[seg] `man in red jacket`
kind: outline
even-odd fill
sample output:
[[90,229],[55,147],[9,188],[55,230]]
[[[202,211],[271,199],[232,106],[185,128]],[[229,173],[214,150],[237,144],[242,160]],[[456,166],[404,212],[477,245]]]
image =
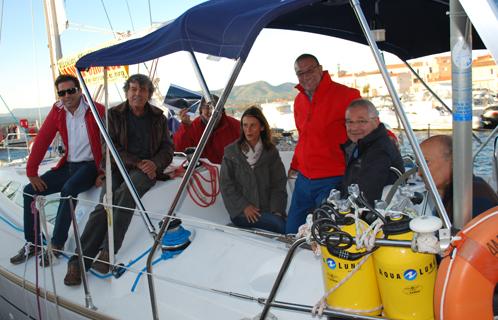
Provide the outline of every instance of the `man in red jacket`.
[[340,147],[347,139],[345,124],[345,111],[350,102],[360,97],[359,91],[332,81],[328,72],[323,70],[316,57],[310,54],[303,54],[296,59],[294,66],[299,83],[296,87],[299,91],[294,102],[294,115],[299,137],[289,171],[289,177],[297,177],[293,194],[286,227],[286,233],[296,233],[300,225],[304,224],[308,211],[318,206],[328,195],[331,189],[340,187],[345,168],[345,161]]
[[[17,254],[10,259],[11,263],[16,264],[22,263],[35,254],[35,248],[34,243],[41,244],[39,217],[32,212],[33,195],[47,195],[60,192],[61,200],[60,200],[51,242],[55,257],[60,255],[68,236],[68,231],[71,224],[70,204],[68,197],[77,197],[79,193],[86,191],[94,185],[101,186],[101,180],[99,174],[100,163],[102,158],[100,132],[87,102],[82,95],[79,80],[72,75],[60,75],[55,81],[57,93],[60,98],[53,106],[45,120],[34,142],[26,167],[27,176],[30,182],[24,189],[24,232],[26,243]],[[38,175],[39,166],[57,133],[61,136],[66,152],[55,167],[42,175]],[[47,267],[49,263],[48,254],[44,254],[39,264]],[[96,104],[101,117],[104,113],[104,106]],[[73,200],[73,208],[77,202]]]
[[[179,113],[181,121],[181,125],[174,135],[174,140],[175,150],[182,152],[189,147],[196,147],[198,144],[209,120],[212,114],[213,107],[208,104],[204,98],[202,98],[199,110],[200,116],[192,121],[187,113],[188,109],[184,109]],[[236,119],[226,115],[224,110],[203,151],[201,157],[207,158],[211,162],[217,164],[221,164],[225,147],[239,138],[240,134],[240,122]],[[217,103],[219,97],[213,96],[214,103]]]

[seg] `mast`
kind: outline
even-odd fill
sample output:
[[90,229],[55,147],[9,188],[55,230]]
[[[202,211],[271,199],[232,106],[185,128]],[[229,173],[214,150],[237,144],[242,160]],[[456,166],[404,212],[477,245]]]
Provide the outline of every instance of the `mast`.
[[[62,58],[62,54],[60,38],[56,16],[56,10],[54,0],[44,0],[43,2],[46,27],[47,34],[48,38],[48,46],[50,57],[50,66],[52,74],[53,82],[59,74],[59,71],[57,65],[57,61]],[[54,87],[54,94],[57,100],[56,90]]]

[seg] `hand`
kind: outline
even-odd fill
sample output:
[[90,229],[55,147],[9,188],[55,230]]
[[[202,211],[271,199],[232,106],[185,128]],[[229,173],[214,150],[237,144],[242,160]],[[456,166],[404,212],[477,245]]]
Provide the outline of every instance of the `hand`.
[[96,179],[95,183],[95,187],[101,187],[104,183],[105,178],[105,174],[99,174]]
[[298,175],[298,171],[291,168],[289,168],[288,172],[287,176],[288,174],[288,179],[296,179],[297,175]]
[[253,223],[257,222],[258,221],[261,214],[259,213],[260,209],[253,206],[254,205],[250,205],[246,207],[243,212],[248,222]]
[[47,189],[47,185],[46,184],[40,177],[36,176],[37,177],[28,177],[29,180],[35,191],[40,192],[44,191]]
[[188,110],[187,108],[180,110],[179,115],[181,122],[186,125],[190,125],[192,122],[189,115],[187,114]]
[[137,167],[145,173],[151,179],[155,179],[157,167],[153,161],[149,160],[142,160],[138,163]]

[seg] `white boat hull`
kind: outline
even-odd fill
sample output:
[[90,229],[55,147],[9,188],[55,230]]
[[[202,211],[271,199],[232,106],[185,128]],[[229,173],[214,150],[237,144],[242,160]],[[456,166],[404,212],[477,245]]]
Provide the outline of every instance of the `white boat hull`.
[[[153,272],[159,315],[165,319],[251,319],[261,312],[263,306],[257,302],[228,295],[229,292],[256,298],[267,298],[287,252],[288,245],[279,241],[225,226],[230,221],[219,196],[214,206],[207,209],[199,208],[187,197],[177,213],[183,220],[183,226],[195,234],[189,247],[176,257],[157,263]],[[134,292],[130,291],[140,269],[145,267],[146,256],[135,264],[120,278],[101,279],[87,272],[92,299],[98,311],[86,309],[83,286],[68,287],[63,284],[67,266],[65,258],[59,258],[53,269],[57,294],[60,298],[61,319],[104,318],[127,319],[152,318],[147,278],[143,275]],[[0,319],[25,319],[27,313],[30,317],[38,318],[35,290],[37,259],[32,258],[25,264],[11,265],[9,259],[24,243],[22,232],[0,221],[0,242],[9,244],[0,248],[0,291],[1,299]],[[308,250],[299,249],[283,281],[276,300],[309,305],[314,305],[323,293],[320,260]],[[135,259],[152,245],[152,239],[140,217],[135,214],[120,252],[116,255],[117,262],[127,263]],[[169,207],[170,201],[174,196],[180,181],[159,182],[142,199],[147,210],[151,211],[152,222],[156,225]],[[4,194],[0,194],[0,215],[17,224],[22,225],[22,214],[19,205],[15,211],[4,205],[7,201]],[[53,294],[50,268],[38,267],[39,287]],[[54,301],[40,297],[42,308],[42,319],[57,319]],[[312,319],[311,315],[274,309],[270,311],[280,319]],[[78,204],[79,228],[82,232],[87,214],[93,206],[83,200]],[[68,254],[74,252],[74,236],[71,232],[65,249]],[[82,195],[82,199],[96,199],[99,191],[94,189]],[[23,177],[24,172],[11,170],[10,179]],[[25,287],[19,279],[26,279]]]

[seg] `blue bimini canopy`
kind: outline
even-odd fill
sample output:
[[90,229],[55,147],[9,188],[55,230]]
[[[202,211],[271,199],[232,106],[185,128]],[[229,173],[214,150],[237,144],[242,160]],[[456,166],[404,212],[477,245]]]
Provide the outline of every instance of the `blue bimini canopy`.
[[[365,44],[367,43],[349,2],[345,0],[212,0],[193,7],[169,24],[141,38],[130,40],[83,56],[75,65],[81,70],[94,66],[110,66],[135,64],[161,57],[179,51],[190,51],[228,58],[245,60],[257,36],[263,28],[269,28],[304,31],[332,36]],[[448,0],[362,0],[361,6],[372,29],[386,29],[386,40],[378,43],[380,49],[393,53],[403,60],[449,51],[449,18],[447,14],[449,10]],[[473,33],[473,49],[485,48],[478,35]]]

